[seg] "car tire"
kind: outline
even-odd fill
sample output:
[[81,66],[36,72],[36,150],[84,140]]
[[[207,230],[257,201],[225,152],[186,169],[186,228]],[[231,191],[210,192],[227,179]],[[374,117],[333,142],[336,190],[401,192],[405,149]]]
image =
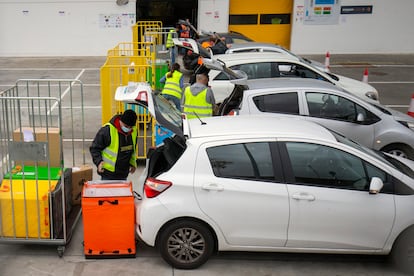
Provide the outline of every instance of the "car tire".
[[390,145],[385,147],[381,150],[388,153],[394,155],[407,158],[413,160],[414,160],[414,150],[408,146],[404,145]]
[[163,259],[173,267],[179,269],[193,269],[199,267],[207,261],[213,252],[214,244],[213,237],[209,229],[199,222],[193,221],[177,221],[164,228],[160,234],[157,244],[158,248]]
[[411,274],[414,273],[414,226],[411,227],[403,232],[397,239],[394,244],[390,255],[392,263],[394,264],[396,268]]

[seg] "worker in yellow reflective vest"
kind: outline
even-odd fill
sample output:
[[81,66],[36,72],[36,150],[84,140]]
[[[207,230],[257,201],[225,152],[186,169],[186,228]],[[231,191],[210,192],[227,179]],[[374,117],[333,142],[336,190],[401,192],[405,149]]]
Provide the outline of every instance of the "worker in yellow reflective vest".
[[184,92],[182,102],[182,111],[186,114],[188,119],[207,117],[213,116],[215,107],[215,100],[213,92],[209,86],[208,88],[208,75],[204,74],[197,74],[196,78],[196,82],[192,85],[187,87]]
[[175,45],[173,41],[173,38],[177,38],[179,34],[180,30],[180,25],[178,24],[176,24],[175,29],[172,29],[168,32],[166,42],[166,49],[168,49],[170,53],[171,64],[173,64],[175,63],[176,51]]
[[98,131],[90,147],[90,151],[93,162],[97,167],[97,173],[101,176],[102,180],[126,180],[129,173],[134,173],[136,169],[136,153],[137,131],[136,124],[137,116],[134,110],[127,110],[121,115],[116,115]]
[[174,63],[171,67],[171,70],[168,72],[160,79],[160,83],[164,83],[164,86],[161,95],[168,100],[174,103],[174,104],[178,110],[182,110],[180,107],[184,84],[183,75],[180,71],[180,66],[178,63]]

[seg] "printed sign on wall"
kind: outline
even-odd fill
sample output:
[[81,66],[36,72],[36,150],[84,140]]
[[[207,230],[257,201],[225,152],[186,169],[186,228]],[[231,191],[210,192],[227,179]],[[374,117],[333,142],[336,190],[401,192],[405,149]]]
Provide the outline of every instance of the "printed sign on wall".
[[340,11],[340,0],[305,0],[305,13],[304,24],[313,25],[329,25],[338,24]]
[[135,24],[136,20],[135,19],[135,13],[125,13],[123,14],[100,14],[99,17],[99,27],[104,29],[111,28],[123,28],[128,27],[128,28]]

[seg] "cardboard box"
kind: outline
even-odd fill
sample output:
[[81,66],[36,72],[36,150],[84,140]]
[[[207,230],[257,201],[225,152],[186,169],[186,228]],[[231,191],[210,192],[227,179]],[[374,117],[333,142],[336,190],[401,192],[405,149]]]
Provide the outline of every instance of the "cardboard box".
[[[48,144],[49,157],[50,163],[50,167],[60,167],[62,158],[61,153],[61,145],[60,132],[59,128],[40,128],[22,127],[24,128],[19,128],[13,131],[13,141],[36,142],[47,142]],[[22,164],[29,166],[35,165],[35,161],[24,160],[24,162],[16,160],[16,164]],[[48,166],[47,161],[38,161],[36,166]]]
[[72,205],[80,205],[81,203],[81,195],[84,183],[88,181],[91,181],[93,177],[93,171],[92,166],[88,165],[83,165],[81,166],[72,168]]

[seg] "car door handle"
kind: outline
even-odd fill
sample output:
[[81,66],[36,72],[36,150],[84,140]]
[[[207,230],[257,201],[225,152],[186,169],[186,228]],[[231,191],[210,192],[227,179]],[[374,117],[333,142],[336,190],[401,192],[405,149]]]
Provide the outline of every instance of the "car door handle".
[[214,183],[210,183],[210,184],[203,185],[202,188],[204,190],[223,191],[224,189],[224,187],[222,185]]
[[315,200],[315,196],[312,195],[307,193],[296,193],[292,195],[292,198],[298,200],[302,200],[313,201]]

